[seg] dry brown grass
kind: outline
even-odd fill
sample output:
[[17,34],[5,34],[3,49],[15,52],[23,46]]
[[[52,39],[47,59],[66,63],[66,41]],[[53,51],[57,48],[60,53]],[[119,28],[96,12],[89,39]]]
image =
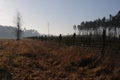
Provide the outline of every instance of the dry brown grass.
[[100,54],[96,52],[93,48],[85,47],[67,46],[63,45],[60,47],[58,47],[58,44],[51,42],[43,42],[35,40],[22,40],[18,42],[19,41],[11,40],[0,40],[0,67],[3,68],[3,67],[8,69],[8,71],[12,74],[13,78],[13,80],[120,80],[120,75],[119,77],[120,71],[120,67],[119,69],[120,64],[120,62],[119,64],[120,59],[113,58],[113,56],[108,56],[106,55],[102,57],[100,57]]

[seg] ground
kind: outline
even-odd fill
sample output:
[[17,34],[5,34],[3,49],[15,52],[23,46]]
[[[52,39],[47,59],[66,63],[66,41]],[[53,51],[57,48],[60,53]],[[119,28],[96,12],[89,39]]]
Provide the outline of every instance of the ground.
[[[108,54],[102,55],[94,48],[90,47],[76,46],[69,46],[63,45],[65,44],[60,45],[57,43],[46,41],[34,40],[26,39],[18,41],[14,40],[6,40],[2,39],[1,41],[0,39],[0,69],[1,73],[0,74],[4,72],[4,75],[8,75],[8,72],[12,78],[12,80],[120,80],[120,75],[119,77],[120,71],[120,58],[120,54],[106,55]],[[5,76],[0,76],[1,78]],[[120,53],[120,51],[117,52]]]

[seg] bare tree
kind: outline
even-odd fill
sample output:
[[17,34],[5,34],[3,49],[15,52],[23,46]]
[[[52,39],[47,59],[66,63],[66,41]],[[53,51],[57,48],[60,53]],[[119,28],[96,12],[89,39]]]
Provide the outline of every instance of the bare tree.
[[22,24],[22,15],[21,17],[20,12],[17,12],[16,19],[16,23],[15,21],[16,27],[16,40],[20,40],[20,39],[22,32],[21,28]]
[[75,34],[77,29],[76,25],[73,25],[73,29],[75,30]]

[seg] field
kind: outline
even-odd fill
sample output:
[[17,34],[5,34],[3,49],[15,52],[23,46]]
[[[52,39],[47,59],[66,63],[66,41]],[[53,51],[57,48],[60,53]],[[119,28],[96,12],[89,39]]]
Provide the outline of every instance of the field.
[[[111,49],[112,46],[117,46],[112,44],[106,49],[106,53],[105,55],[101,55],[101,53],[97,51],[94,47],[84,46],[76,46],[74,45],[68,46],[64,44],[59,45],[58,43],[47,41],[34,40],[28,39],[24,39],[19,41],[13,40],[7,40],[1,39],[0,42],[0,78],[4,80],[50,80],[120,80],[120,62],[120,50],[119,48],[116,52],[116,48]],[[9,77],[9,79],[6,79],[6,77]]]

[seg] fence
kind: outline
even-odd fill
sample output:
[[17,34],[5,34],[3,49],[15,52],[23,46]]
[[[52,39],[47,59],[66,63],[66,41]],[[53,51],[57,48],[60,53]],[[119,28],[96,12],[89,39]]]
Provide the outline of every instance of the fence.
[[72,35],[64,36],[63,37],[61,33],[59,36],[50,36],[52,37],[48,36],[50,37],[44,36],[34,37],[30,37],[33,39],[37,39],[43,41],[48,41],[55,42],[60,44],[64,44],[70,46],[75,45],[77,46],[90,47],[94,48],[103,54],[105,53],[107,49],[111,50],[116,53],[119,53],[120,47],[120,38],[114,37],[106,36],[106,30],[103,30],[103,34],[101,35],[95,34],[97,35],[90,35],[92,34],[88,35],[76,35],[75,33]]

